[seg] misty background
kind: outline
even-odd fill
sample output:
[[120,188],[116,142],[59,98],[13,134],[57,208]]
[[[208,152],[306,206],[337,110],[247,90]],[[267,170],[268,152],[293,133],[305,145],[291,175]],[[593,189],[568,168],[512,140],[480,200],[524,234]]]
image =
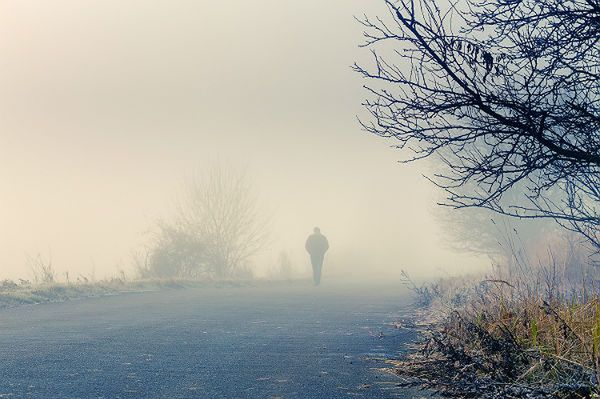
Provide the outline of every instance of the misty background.
[[283,250],[288,254],[299,271],[308,273],[310,267],[303,243],[314,226],[319,226],[332,244],[323,272],[356,276],[399,277],[401,268],[420,278],[487,268],[489,260],[451,250],[445,239],[449,226],[441,224],[433,209],[439,194],[422,176],[428,164],[399,165],[392,143],[362,132],[355,117],[362,114],[360,103],[365,95],[360,77],[349,66],[370,54],[357,48],[362,41],[362,29],[353,16],[385,14],[385,5],[364,0],[246,1],[57,1],[49,2],[0,0],[0,121],[0,160],[0,278],[27,277],[26,254],[50,256],[57,271],[105,277],[122,270],[132,274],[131,254],[143,246],[156,219],[168,217],[188,177],[216,163],[246,171],[270,217],[270,240],[255,260],[257,274],[266,274]]

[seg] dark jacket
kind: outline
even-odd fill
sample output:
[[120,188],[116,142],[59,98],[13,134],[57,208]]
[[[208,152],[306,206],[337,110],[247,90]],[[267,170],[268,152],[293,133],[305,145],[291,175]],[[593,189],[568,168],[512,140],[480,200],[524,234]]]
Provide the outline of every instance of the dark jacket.
[[306,242],[305,247],[307,251],[312,256],[324,256],[325,252],[329,249],[329,244],[327,238],[323,235],[319,233],[314,233],[308,237]]

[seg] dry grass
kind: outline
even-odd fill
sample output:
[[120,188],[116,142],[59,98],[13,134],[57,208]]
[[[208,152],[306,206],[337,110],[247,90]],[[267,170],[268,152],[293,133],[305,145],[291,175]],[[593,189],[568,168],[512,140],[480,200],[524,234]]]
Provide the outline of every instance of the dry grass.
[[146,279],[135,279],[111,278],[106,280],[96,281],[86,280],[72,283],[66,282],[60,282],[32,283],[26,280],[15,282],[11,280],[0,281],[0,309],[22,305],[66,301],[75,299],[141,292],[189,288],[224,288],[243,287],[280,284],[294,284],[305,280],[271,280],[211,279],[186,279],[182,278]]
[[34,304],[65,301],[80,298],[104,296],[135,292],[153,291],[164,289],[173,289],[210,284],[209,282],[173,279],[129,280],[115,278],[94,282],[81,282],[71,283],[51,282],[35,284],[22,280],[18,283],[8,280],[0,281],[0,308],[12,307],[27,304]]
[[481,278],[455,279],[440,282],[427,288],[419,287],[419,295],[425,291],[430,323],[422,332],[423,338],[408,357],[394,363],[397,373],[406,378],[407,384],[421,386],[449,397],[480,398],[584,398],[600,397],[600,282],[597,278],[598,272],[592,268],[581,269],[577,279],[571,278],[575,273],[554,263],[551,267],[524,267],[520,265],[509,274],[496,271],[493,275]]

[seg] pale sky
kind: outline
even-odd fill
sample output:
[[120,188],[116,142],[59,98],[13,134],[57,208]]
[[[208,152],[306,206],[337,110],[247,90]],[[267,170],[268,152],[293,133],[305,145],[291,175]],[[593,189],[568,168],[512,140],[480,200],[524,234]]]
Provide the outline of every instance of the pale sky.
[[57,271],[89,275],[93,264],[99,276],[115,274],[119,267],[129,272],[131,253],[148,238],[144,235],[156,218],[168,215],[185,177],[217,161],[248,170],[272,216],[273,240],[258,262],[263,269],[282,249],[291,253],[299,268],[309,268],[303,249],[305,238],[317,224],[331,241],[331,267],[338,272],[396,274],[404,267],[417,276],[475,269],[484,261],[447,251],[432,212],[435,200],[432,186],[421,177],[426,165],[405,166],[395,162],[401,158],[390,142],[362,132],[356,120],[364,95],[361,79],[349,67],[369,54],[356,46],[361,43],[361,27],[352,17],[385,12],[381,2],[366,0],[234,0],[230,1],[204,0],[87,0],[0,0],[0,160],[0,277],[28,277],[25,254],[50,253]]

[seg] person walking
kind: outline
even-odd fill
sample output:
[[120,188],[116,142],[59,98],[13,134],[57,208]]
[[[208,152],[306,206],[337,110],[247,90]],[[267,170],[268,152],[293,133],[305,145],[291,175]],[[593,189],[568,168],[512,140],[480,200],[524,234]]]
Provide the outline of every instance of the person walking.
[[308,237],[305,244],[305,248],[310,255],[311,262],[313,270],[313,279],[315,287],[320,285],[322,268],[325,254],[329,248],[329,244],[327,239],[320,231],[320,227],[315,227],[312,234]]

